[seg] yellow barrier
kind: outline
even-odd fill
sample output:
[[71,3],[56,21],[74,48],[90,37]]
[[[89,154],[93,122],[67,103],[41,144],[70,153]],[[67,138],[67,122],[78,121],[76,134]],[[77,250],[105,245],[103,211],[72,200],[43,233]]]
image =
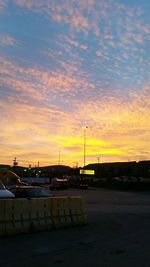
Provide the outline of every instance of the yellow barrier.
[[5,200],[2,199],[0,202],[0,235],[4,235],[5,233]]
[[86,224],[87,222],[87,216],[85,210],[85,200],[81,197],[55,197],[51,198],[35,198],[30,200],[26,199],[0,199],[0,236],[16,234],[21,233],[27,233],[35,231],[40,231],[72,226]]

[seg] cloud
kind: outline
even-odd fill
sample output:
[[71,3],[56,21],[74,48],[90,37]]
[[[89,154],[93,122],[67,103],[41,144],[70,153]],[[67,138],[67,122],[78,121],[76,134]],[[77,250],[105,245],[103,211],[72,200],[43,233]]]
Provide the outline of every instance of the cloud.
[[58,70],[54,71],[45,69],[37,66],[29,67],[24,67],[11,60],[8,59],[2,56],[1,59],[1,72],[3,75],[1,78],[1,84],[5,87],[9,88],[9,90],[17,93],[22,97],[27,97],[31,99],[40,100],[45,100],[52,95],[60,94],[68,98],[73,97],[80,90],[84,91],[88,90],[92,90],[94,88],[94,84],[93,84],[84,78],[74,77],[71,72],[65,73]]
[[[18,7],[21,16],[22,12],[26,23],[16,31],[14,36],[6,33],[1,34],[1,45],[2,49],[0,69],[1,73],[0,81],[1,85],[0,94],[0,111],[2,115],[0,128],[2,145],[0,151],[6,161],[11,157],[16,156],[21,158],[24,163],[27,156],[30,160],[34,157],[44,163],[57,163],[59,146],[61,146],[63,160],[70,164],[75,161],[83,162],[83,136],[82,125],[88,125],[87,134],[87,158],[90,163],[99,155],[105,155],[105,161],[118,160],[125,160],[133,155],[138,159],[139,155],[147,159],[150,155],[148,150],[149,134],[150,99],[149,94],[149,48],[148,44],[150,29],[146,19],[146,9],[138,5],[131,5],[118,1],[109,1],[83,0],[79,1],[67,0],[63,1],[47,0],[43,1],[37,0],[13,0],[13,9],[8,5],[9,1],[0,1],[0,7],[7,8],[8,14],[7,19],[18,18]],[[26,48],[27,38],[33,36],[33,51],[29,43]],[[27,34],[26,25],[28,18],[32,26]],[[19,40],[25,40],[18,50]],[[13,54],[10,53],[13,46]],[[11,14],[12,10],[16,12]]]
[[4,12],[3,11],[6,7],[8,3],[8,1],[6,0],[0,0],[0,12]]
[[74,45],[73,46],[81,48],[81,49],[86,50],[88,49],[88,46],[86,45],[84,45],[80,43],[75,40],[72,39],[68,37],[65,39],[69,42],[67,43],[70,43],[70,45]]
[[[52,37],[56,43],[56,49],[52,48],[48,50],[49,57],[53,58],[54,64],[59,64],[59,58],[61,66],[66,66],[66,61],[75,63],[71,71],[81,71],[83,69],[89,70],[89,75],[94,76],[98,71],[102,73],[104,72],[104,68],[112,73],[116,79],[120,78],[120,84],[124,80],[128,80],[129,84],[134,79],[138,80],[140,87],[143,81],[143,76],[148,75],[148,70],[142,69],[142,64],[147,64],[145,55],[148,53],[148,43],[150,34],[150,27],[145,19],[145,10],[139,5],[130,5],[123,3],[111,1],[87,1],[83,0],[76,2],[67,0],[59,3],[56,1],[51,1],[47,0],[43,2],[31,0],[32,1],[15,0],[16,4],[23,8],[26,8],[34,12],[39,13],[46,14],[50,22],[61,28],[62,24],[66,26],[62,34],[58,33]],[[140,74],[138,79],[133,74]],[[97,62],[93,55],[97,54]],[[134,65],[134,67],[128,68],[128,65]],[[78,37],[82,35],[82,39]]]
[[3,137],[3,144],[0,149],[1,153],[4,149],[3,158],[8,157],[8,150],[10,155],[15,155],[21,159],[21,160],[25,160],[25,154],[30,154],[29,158],[30,160],[33,155],[43,162],[47,162],[48,155],[49,153],[49,162],[56,163],[58,148],[61,143],[64,148],[67,141],[67,135],[69,139],[70,133],[71,133],[75,123],[71,113],[65,112],[60,109],[53,106],[43,106],[33,105],[28,103],[24,103],[20,102],[14,96],[2,102],[0,100],[0,107],[3,112],[3,116],[1,122],[0,130]]
[[[81,0],[76,3],[72,0],[67,0],[62,2],[58,2],[54,0],[47,0],[41,3],[41,0],[15,0],[16,4],[22,7],[25,7],[35,12],[45,13],[49,16],[55,21],[59,23],[65,23],[70,25],[71,29],[79,32],[83,32],[87,36],[91,31],[97,37],[105,33],[105,39],[110,40],[114,39],[114,32],[112,29],[112,25],[114,22],[114,17],[116,21],[115,23],[116,28],[115,30],[120,39],[126,36],[126,42],[129,42],[130,37],[128,36],[134,32],[142,33],[142,35],[149,34],[150,27],[147,23],[143,23],[141,17],[143,13],[143,9],[138,6],[133,5],[133,7],[119,2],[109,1],[99,1],[95,0],[89,1]],[[139,42],[138,33],[137,35],[137,39],[133,40]],[[103,20],[105,23],[104,25]]]
[[9,35],[5,34],[0,34],[0,45],[13,46],[15,46],[19,44],[19,43],[16,39]]
[[[120,158],[125,160],[133,157],[133,150],[135,155],[142,152],[148,160],[149,154],[147,143],[149,140],[149,123],[150,109],[149,105],[150,101],[149,90],[149,86],[146,86],[138,92],[131,93],[127,103],[123,97],[101,95],[101,97],[97,97],[94,102],[90,99],[83,102],[79,99],[75,101],[70,99],[73,108],[69,111],[62,110],[60,106],[44,103],[46,104],[42,106],[37,103],[25,103],[14,95],[0,102],[0,106],[3,112],[3,116],[1,122],[1,135],[5,137],[3,141],[6,150],[9,149],[11,155],[16,155],[24,160],[24,155],[30,151],[32,155],[39,157],[41,162],[47,162],[46,154],[50,153],[48,161],[52,163],[57,162],[58,149],[61,145],[64,161],[71,162],[77,161],[82,161],[83,134],[82,125],[88,125],[87,134],[87,153],[89,162],[99,154],[105,156],[105,161],[111,161],[112,157],[114,160]],[[72,150],[70,161],[67,159]]]
[[[148,160],[147,152],[149,154],[148,150],[147,143],[149,139],[149,125],[150,107],[149,105],[150,101],[149,86],[145,86],[141,91],[137,92],[131,93],[130,97],[126,103],[123,98],[107,97],[100,98],[93,102],[89,100],[86,104],[78,103],[76,109],[78,116],[80,115],[81,118],[86,118],[86,122],[89,127],[87,131],[88,133],[88,141],[90,146],[93,137],[94,139],[105,141],[105,149],[101,144],[99,145],[95,143],[95,147],[94,151],[102,151],[99,153],[103,154],[107,153],[114,148],[114,153],[115,155],[119,154],[125,157],[130,156],[130,148],[132,148],[136,151],[137,155],[139,152],[145,154]],[[90,147],[89,148],[89,154],[90,152]],[[92,144],[92,149],[94,147]],[[117,145],[120,144],[120,147]]]

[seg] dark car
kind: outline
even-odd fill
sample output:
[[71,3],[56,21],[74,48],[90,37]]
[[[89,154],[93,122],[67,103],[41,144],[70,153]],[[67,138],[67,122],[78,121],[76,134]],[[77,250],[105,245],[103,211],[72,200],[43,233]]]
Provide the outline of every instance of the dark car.
[[51,191],[47,188],[35,186],[20,186],[16,187],[10,190],[14,193],[14,194],[16,198],[34,198],[47,197],[51,197],[55,196],[50,192]]
[[66,178],[61,179],[63,178],[60,179],[55,177],[51,179],[51,183],[49,187],[51,191],[52,190],[57,190],[64,189],[68,189],[69,185],[68,183],[68,179]]

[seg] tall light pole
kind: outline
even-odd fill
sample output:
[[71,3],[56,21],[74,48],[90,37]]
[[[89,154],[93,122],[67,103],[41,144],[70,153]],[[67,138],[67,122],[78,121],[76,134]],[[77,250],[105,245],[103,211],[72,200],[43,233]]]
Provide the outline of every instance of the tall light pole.
[[58,161],[58,165],[60,165],[61,152],[61,147],[59,147],[59,152]]
[[83,168],[85,166],[86,160],[86,129],[89,127],[85,126],[83,127],[84,133],[84,154],[83,152],[84,156],[84,165]]

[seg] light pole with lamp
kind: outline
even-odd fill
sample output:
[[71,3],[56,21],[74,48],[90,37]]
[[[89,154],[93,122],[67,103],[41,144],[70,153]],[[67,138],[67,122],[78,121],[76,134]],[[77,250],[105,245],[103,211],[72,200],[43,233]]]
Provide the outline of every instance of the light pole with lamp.
[[60,165],[61,153],[61,147],[59,147],[59,152],[58,161],[58,165]]
[[83,127],[84,133],[84,164],[83,168],[85,166],[86,158],[86,129],[89,127],[85,126]]

